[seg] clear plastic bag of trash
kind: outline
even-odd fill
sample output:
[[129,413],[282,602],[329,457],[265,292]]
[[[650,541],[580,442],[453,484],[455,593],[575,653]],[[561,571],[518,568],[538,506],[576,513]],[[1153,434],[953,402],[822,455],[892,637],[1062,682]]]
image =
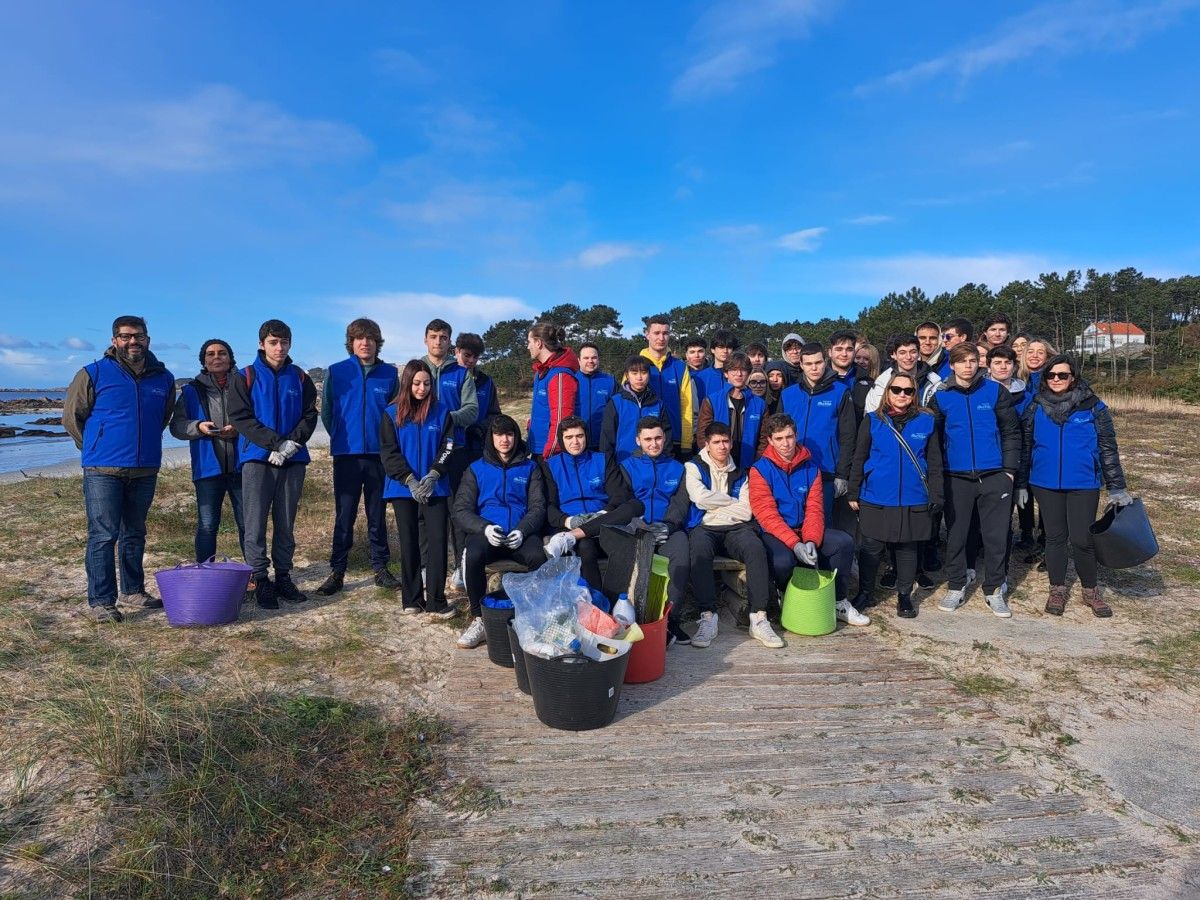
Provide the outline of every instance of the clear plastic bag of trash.
[[562,557],[549,560],[538,569],[529,573],[507,573],[502,578],[503,587],[514,605],[514,629],[524,650],[546,658],[577,651],[578,632],[577,627],[579,601],[590,602],[589,590],[579,584],[580,562],[579,557]]

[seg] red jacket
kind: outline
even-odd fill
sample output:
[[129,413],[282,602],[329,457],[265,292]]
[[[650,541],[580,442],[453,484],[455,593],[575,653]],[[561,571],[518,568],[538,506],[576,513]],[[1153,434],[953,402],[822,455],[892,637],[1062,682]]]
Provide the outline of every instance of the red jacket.
[[[767,482],[759,472],[756,465],[749,469],[750,504],[752,512],[762,529],[776,538],[789,548],[794,548],[797,543],[811,541],[819,547],[823,541],[824,531],[824,495],[820,472],[816,472],[813,485],[808,490],[801,527],[797,530],[789,526],[779,513],[775,496]],[[790,461],[784,461],[769,443],[761,458],[776,466],[785,473],[789,473],[811,457],[809,451],[798,443],[795,453]]]
[[[563,373],[553,378],[547,387],[550,417],[545,447],[531,447],[530,451],[541,455],[546,459],[561,449],[558,440],[559,423],[563,418],[576,414],[577,408],[578,382],[574,376]],[[548,357],[544,362],[533,361],[532,366],[535,376],[541,376],[554,367],[564,367],[576,373],[579,369],[578,358],[571,347],[565,347]]]

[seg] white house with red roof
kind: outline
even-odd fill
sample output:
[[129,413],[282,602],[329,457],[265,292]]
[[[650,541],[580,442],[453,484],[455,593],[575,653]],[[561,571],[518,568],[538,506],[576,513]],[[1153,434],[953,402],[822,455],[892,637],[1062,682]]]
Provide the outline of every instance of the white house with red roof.
[[1132,345],[1144,345],[1146,341],[1146,333],[1134,324],[1126,322],[1115,322],[1097,321],[1089,324],[1075,341],[1075,350],[1087,352],[1096,352]]

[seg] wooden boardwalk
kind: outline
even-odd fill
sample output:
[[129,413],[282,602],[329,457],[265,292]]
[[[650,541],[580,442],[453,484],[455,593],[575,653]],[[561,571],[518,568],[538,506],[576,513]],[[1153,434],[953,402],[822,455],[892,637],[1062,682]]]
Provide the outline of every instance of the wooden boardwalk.
[[723,617],[720,637],[709,649],[671,648],[666,676],[654,684],[625,686],[616,722],[602,730],[579,733],[552,730],[537,722],[530,699],[516,690],[512,671],[492,665],[483,650],[456,656],[443,711],[459,732],[451,769],[458,780],[478,778],[479,784],[424,806],[417,818],[412,856],[425,870],[413,883],[414,893],[429,896],[708,897],[945,896],[1162,897],[1161,852],[1139,827],[1006,757],[986,710],[920,663],[903,660],[866,630],[844,630],[822,639],[791,638],[782,652],[763,649]]

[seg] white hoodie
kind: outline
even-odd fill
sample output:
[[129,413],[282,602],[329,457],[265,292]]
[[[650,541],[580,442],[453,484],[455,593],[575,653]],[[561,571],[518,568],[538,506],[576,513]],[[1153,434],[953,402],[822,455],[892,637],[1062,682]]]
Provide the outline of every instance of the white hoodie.
[[714,527],[725,527],[748,522],[751,518],[748,478],[744,480],[737,498],[731,497],[728,493],[730,476],[737,468],[731,455],[724,467],[719,467],[713,461],[707,448],[700,450],[699,456],[708,466],[711,476],[712,489],[706,488],[700,476],[700,471],[693,460],[685,464],[685,483],[691,502],[704,511],[702,525]]

